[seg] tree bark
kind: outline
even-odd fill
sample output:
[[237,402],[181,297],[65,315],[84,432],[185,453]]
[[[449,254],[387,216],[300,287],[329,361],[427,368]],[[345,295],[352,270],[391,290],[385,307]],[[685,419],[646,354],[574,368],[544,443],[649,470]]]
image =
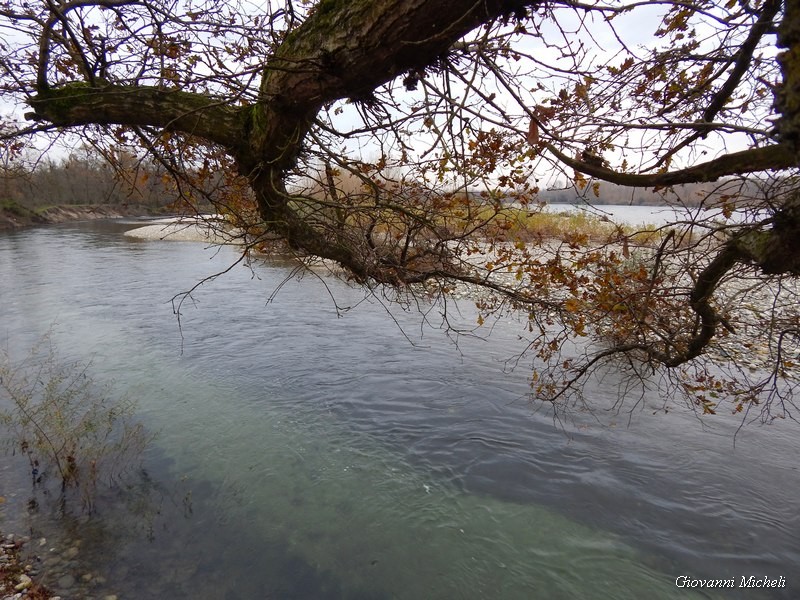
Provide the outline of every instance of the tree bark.
[[[241,174],[248,178],[255,191],[263,222],[301,245],[323,251],[310,229],[302,225],[291,210],[283,179],[294,165],[315,116],[325,104],[341,98],[361,98],[408,69],[423,69],[445,53],[451,45],[480,24],[519,12],[540,2],[519,0],[372,0],[322,0],[303,24],[288,34],[273,56],[266,57],[257,103],[235,108],[218,99],[200,94],[138,86],[96,86],[81,82],[51,90],[43,81],[30,103],[35,112],[28,117],[66,127],[91,124],[151,125],[196,136],[225,147],[238,162]],[[347,258],[330,249],[324,255],[338,260]]]
[[789,144],[778,144],[726,154],[718,158],[683,169],[663,173],[645,174],[621,173],[601,165],[572,158],[560,151],[551,144],[545,146],[563,163],[580,172],[614,184],[631,187],[649,187],[678,185],[688,183],[714,182],[726,176],[769,170],[778,170],[790,168],[797,164],[797,154]]
[[224,101],[203,95],[153,87],[107,85],[93,86],[86,83],[78,82],[57,88],[40,90],[37,96],[29,101],[34,113],[26,115],[30,119],[49,122],[59,127],[71,127],[93,124],[103,125],[154,126],[169,131],[180,132],[199,137],[233,150],[242,144],[241,137],[247,117],[246,109],[228,107]]
[[784,4],[784,15],[778,31],[778,45],[786,49],[778,57],[782,75],[782,82],[776,98],[776,106],[781,116],[777,125],[779,138],[792,149],[795,159],[794,167],[800,165],[800,0],[786,0]]

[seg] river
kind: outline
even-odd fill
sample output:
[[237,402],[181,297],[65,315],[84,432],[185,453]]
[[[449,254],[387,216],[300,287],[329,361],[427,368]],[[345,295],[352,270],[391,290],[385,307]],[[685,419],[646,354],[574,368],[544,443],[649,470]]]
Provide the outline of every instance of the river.
[[669,223],[689,223],[708,220],[713,220],[729,224],[743,221],[747,219],[752,219],[752,215],[742,211],[734,211],[729,217],[725,217],[720,209],[705,209],[673,206],[621,205],[593,205],[585,203],[565,204],[554,203],[545,205],[544,210],[548,212],[584,214],[609,220],[623,225],[646,228],[659,227]]
[[[404,310],[321,273],[290,279],[294,265],[286,260],[240,266],[198,288],[183,306],[180,329],[170,299],[236,259],[233,248],[208,249],[202,243],[143,241],[122,236],[124,221],[51,226],[0,234],[0,298],[3,345],[18,356],[48,331],[64,357],[91,361],[90,375],[138,401],[138,418],[157,436],[143,457],[143,467],[118,490],[104,493],[91,517],[76,511],[60,516],[52,501],[33,489],[20,457],[0,454],[0,529],[29,533],[42,561],[43,579],[66,599],[84,597],[222,599],[480,599],[797,598],[800,594],[800,479],[796,458],[800,447],[796,423],[746,427],[733,443],[738,420],[721,415],[703,422],[677,406],[668,414],[605,415],[604,424],[581,414],[563,430],[528,397],[529,358],[511,373],[504,366],[523,349],[521,325],[508,318],[494,325],[490,335],[452,337],[437,326],[439,309],[425,304]],[[677,588],[676,577],[696,578],[787,577],[786,588],[715,590]],[[620,392],[613,373],[592,384],[591,395],[601,404]],[[447,312],[456,323],[474,324],[475,312],[465,301]],[[350,311],[339,314],[331,298]]]

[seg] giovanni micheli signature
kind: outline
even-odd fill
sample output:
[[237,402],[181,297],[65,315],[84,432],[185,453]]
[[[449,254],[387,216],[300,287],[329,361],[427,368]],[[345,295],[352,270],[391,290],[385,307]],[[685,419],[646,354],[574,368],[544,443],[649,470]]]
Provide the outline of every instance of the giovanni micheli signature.
[[675,585],[680,588],[786,588],[786,579],[783,575],[776,578],[771,578],[767,576],[754,576],[756,575],[734,577],[725,579],[699,579],[684,575],[676,577]]

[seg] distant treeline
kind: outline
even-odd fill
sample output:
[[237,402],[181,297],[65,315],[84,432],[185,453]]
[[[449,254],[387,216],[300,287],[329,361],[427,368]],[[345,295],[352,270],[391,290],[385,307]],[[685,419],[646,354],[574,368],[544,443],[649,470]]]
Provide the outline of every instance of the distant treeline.
[[[118,161],[116,169],[101,157],[86,152],[74,154],[58,161],[42,161],[34,169],[12,168],[0,164],[0,205],[17,205],[33,211],[52,206],[87,205],[105,205],[117,207],[135,207],[182,210],[187,208],[176,185],[163,166],[153,161],[131,159]],[[696,206],[715,202],[727,194],[738,198],[759,197],[759,189],[767,183],[752,179],[675,186],[667,190],[654,190],[650,188],[631,188],[604,182],[590,182],[582,191],[571,185],[540,190],[537,195],[538,199],[547,203],[582,204],[667,205]],[[204,186],[210,191],[216,186],[213,176]],[[192,194],[194,204],[203,199],[201,194]],[[470,191],[469,196],[480,197],[479,191]],[[211,208],[201,204],[200,210]]]
[[0,202],[6,205],[15,204],[31,210],[39,210],[52,206],[89,205],[106,205],[120,207],[134,206],[161,209],[179,204],[180,194],[163,167],[151,162],[132,160],[116,170],[99,157],[72,155],[58,161],[42,161],[33,170],[6,167],[0,170]]
[[726,195],[734,196],[740,200],[759,197],[759,191],[766,185],[775,184],[756,180],[729,179],[710,183],[685,184],[673,186],[668,189],[639,188],[625,187],[607,182],[591,183],[582,190],[577,190],[574,186],[539,190],[538,199],[551,204],[556,203],[561,204],[634,205],[652,206],[675,205],[690,207],[696,207],[702,204],[707,206],[723,200]]

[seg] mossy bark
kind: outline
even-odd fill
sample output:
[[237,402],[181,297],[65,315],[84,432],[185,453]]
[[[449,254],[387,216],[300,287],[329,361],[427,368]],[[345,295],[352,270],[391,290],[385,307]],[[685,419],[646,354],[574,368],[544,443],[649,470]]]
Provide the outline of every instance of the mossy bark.
[[247,176],[255,192],[261,215],[268,227],[285,235],[290,242],[308,251],[338,261],[358,275],[364,275],[364,266],[354,252],[322,238],[293,211],[284,183],[286,173],[294,167],[303,143],[317,113],[325,104],[341,98],[363,98],[379,86],[412,68],[422,69],[447,51],[452,44],[479,24],[539,2],[512,0],[445,0],[435,3],[424,0],[380,0],[376,1],[324,0],[301,26],[291,32],[266,64],[259,90],[260,101],[251,108],[250,129],[247,133],[248,150],[235,154],[243,174]]
[[106,125],[116,124],[132,126],[158,126],[170,131],[179,131],[202,138],[234,150],[241,145],[246,121],[243,109],[230,107],[220,100],[205,95],[145,86],[127,86],[115,85],[93,86],[87,83],[75,82],[56,88],[42,89],[29,103],[35,112],[28,117],[36,120],[49,122],[57,126],[70,127],[93,124]]
[[293,168],[316,114],[325,104],[340,98],[360,98],[410,68],[422,69],[443,54],[458,39],[482,23],[537,5],[540,1],[510,0],[443,0],[434,3],[427,0],[322,0],[303,24],[288,34],[272,56],[266,57],[257,102],[246,107],[232,106],[236,99],[218,99],[200,94],[134,85],[95,85],[79,82],[54,89],[40,81],[38,95],[29,102],[35,111],[28,118],[66,127],[94,124],[148,125],[190,134],[225,147],[238,163],[240,171],[253,185],[264,224],[307,250],[338,261],[357,272],[361,267],[356,256],[334,245],[330,247],[292,209],[284,181],[288,172]]
[[781,116],[778,123],[778,133],[781,141],[793,149],[795,160],[794,166],[800,166],[800,0],[786,0],[784,4],[784,16],[779,28],[778,43],[784,50],[778,58],[782,76],[782,82],[776,98],[776,107]]

